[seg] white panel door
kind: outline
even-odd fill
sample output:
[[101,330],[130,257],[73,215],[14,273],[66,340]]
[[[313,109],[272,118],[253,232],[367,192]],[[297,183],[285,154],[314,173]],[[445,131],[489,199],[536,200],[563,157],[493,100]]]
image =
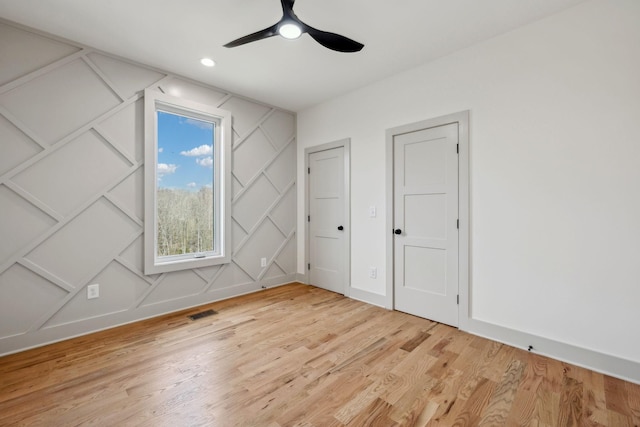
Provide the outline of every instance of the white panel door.
[[458,123],[454,123],[393,136],[394,174],[394,291],[395,309],[454,326],[458,326],[458,224],[458,157],[457,153],[458,135]]
[[344,294],[345,290],[345,235],[347,231],[344,226],[345,212],[344,188],[345,184],[344,169],[344,146],[309,154],[309,235],[310,240],[309,244],[310,284],[332,291]]

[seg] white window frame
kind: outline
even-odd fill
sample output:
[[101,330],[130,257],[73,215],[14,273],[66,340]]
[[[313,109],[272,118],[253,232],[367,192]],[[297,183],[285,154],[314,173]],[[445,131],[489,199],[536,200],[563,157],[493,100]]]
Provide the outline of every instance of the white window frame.
[[[144,114],[145,128],[145,149],[144,184],[145,188],[144,237],[144,271],[146,275],[212,266],[231,262],[231,132],[231,113],[221,109],[168,95],[153,89],[146,89]],[[157,257],[157,208],[156,197],[157,193],[158,137],[158,110],[187,117],[215,123],[214,130],[214,163],[213,167],[214,179],[214,250],[210,252],[162,257]]]

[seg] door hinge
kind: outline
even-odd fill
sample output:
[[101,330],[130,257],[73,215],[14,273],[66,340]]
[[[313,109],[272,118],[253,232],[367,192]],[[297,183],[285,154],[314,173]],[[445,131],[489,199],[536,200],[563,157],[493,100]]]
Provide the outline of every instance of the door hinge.
[[308,167],[308,174],[310,174],[310,167]]
[[457,296],[457,303],[459,306],[459,293]]
[[310,222],[310,215],[308,215],[308,222]]
[[456,144],[456,152],[459,153],[459,144]]
[[310,270],[311,266],[310,262],[309,264],[308,262],[308,270]]
[[459,229],[459,219],[457,219],[457,229]]

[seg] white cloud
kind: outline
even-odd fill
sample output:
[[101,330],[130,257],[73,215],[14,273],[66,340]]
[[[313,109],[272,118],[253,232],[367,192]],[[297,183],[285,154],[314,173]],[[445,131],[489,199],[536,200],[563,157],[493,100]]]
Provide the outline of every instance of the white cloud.
[[161,153],[164,151],[164,148],[160,147],[159,149],[158,147],[158,152]]
[[198,185],[195,182],[191,182],[186,185],[189,188],[194,188]]
[[211,156],[213,153],[213,146],[211,145],[202,145],[200,146],[192,149],[188,151],[182,151],[180,154],[184,156],[192,157]]
[[210,156],[208,157],[196,159],[196,163],[201,166],[203,167],[207,167],[212,168],[213,164],[213,157]]
[[175,173],[176,170],[178,166],[174,164],[157,163],[157,174],[160,179],[162,176]]

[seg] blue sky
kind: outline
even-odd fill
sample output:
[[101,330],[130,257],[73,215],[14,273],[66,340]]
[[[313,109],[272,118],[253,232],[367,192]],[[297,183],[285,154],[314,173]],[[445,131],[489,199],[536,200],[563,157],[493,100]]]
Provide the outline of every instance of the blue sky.
[[172,188],[198,191],[202,186],[212,185],[213,145],[214,132],[212,123],[189,118],[166,112],[158,111],[158,167],[157,172],[159,188]]

